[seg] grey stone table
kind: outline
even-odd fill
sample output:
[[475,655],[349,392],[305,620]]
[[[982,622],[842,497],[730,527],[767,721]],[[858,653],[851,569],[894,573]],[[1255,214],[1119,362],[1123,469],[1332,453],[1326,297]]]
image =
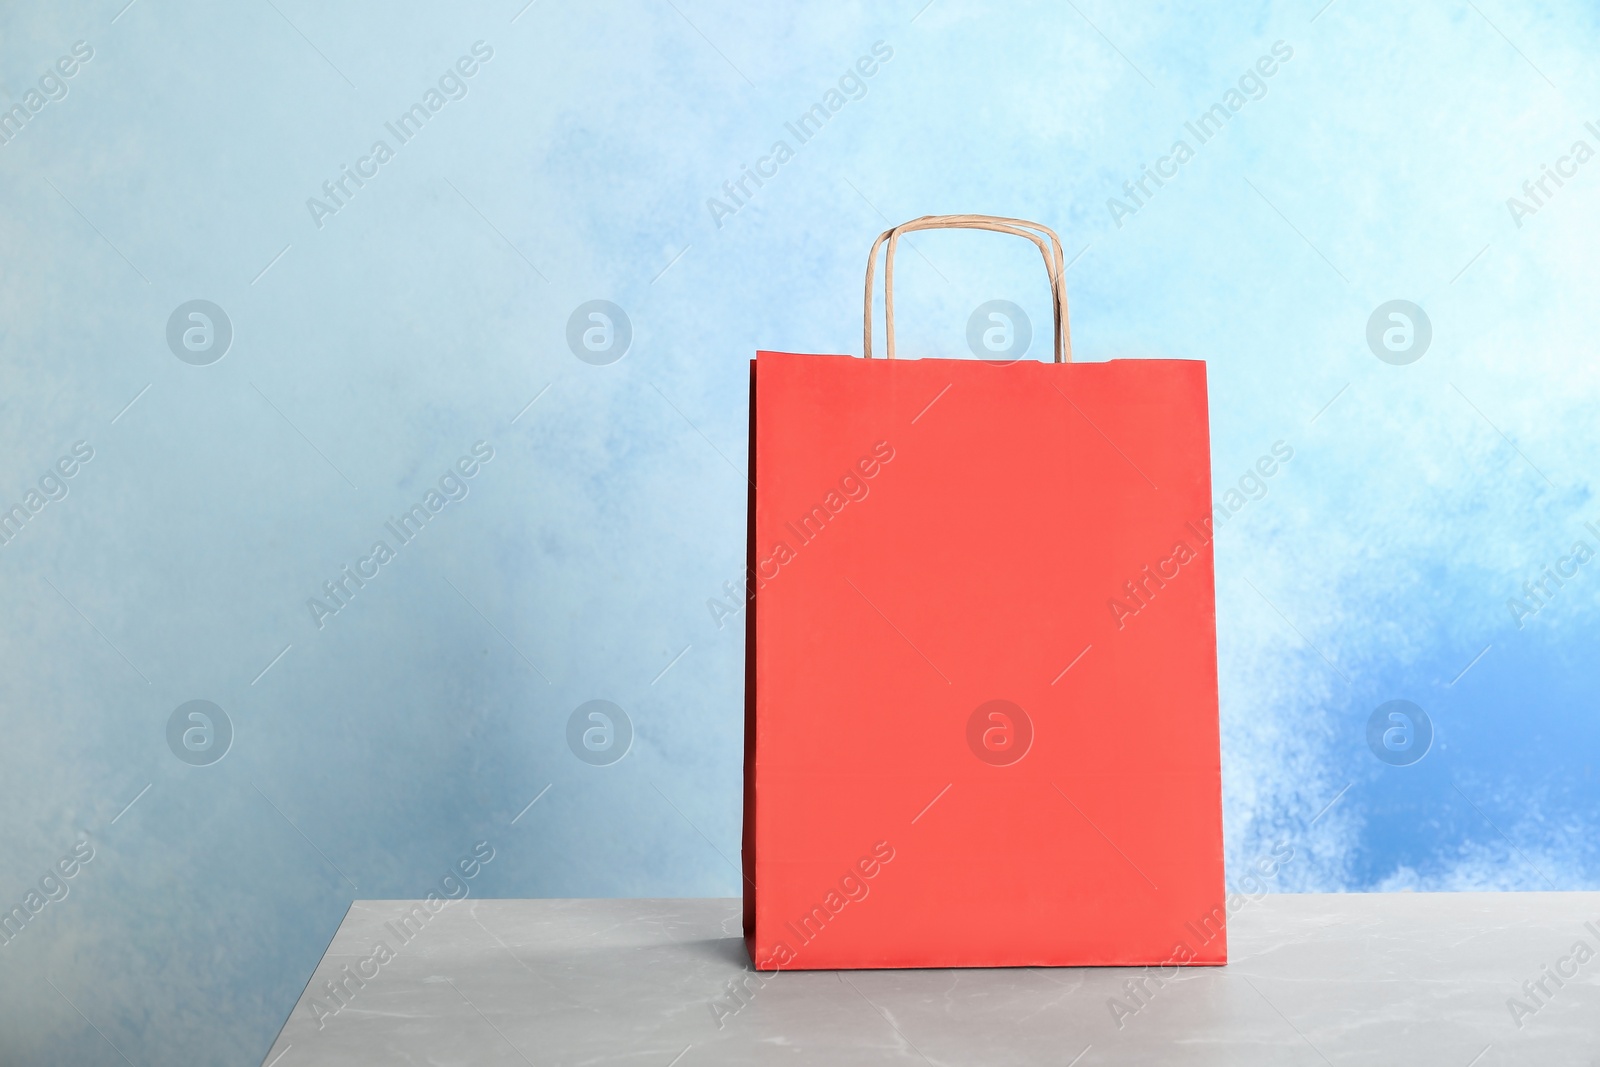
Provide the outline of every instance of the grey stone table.
[[1185,971],[1172,981],[1140,981],[1143,969],[998,969],[801,972],[756,977],[744,952],[737,900],[462,900],[431,914],[414,902],[355,902],[264,1063],[279,1067],[374,1064],[465,1065],[629,1064],[644,1067],[701,1067],[708,1064],[1012,1064],[1423,1065],[1600,1065],[1600,893],[1272,895],[1244,905],[1230,922],[1231,965]]

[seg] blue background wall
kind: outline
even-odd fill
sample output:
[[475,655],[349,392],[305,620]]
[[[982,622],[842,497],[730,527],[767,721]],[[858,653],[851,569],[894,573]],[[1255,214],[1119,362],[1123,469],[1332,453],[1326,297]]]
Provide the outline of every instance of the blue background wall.
[[[94,454],[1,550],[0,904],[12,908],[82,839],[94,855],[0,953],[0,1024],[12,1062],[171,1064],[258,1062],[352,898],[421,896],[480,840],[496,852],[471,885],[475,895],[736,895],[740,812],[742,627],[717,628],[705,603],[743,570],[746,362],[755,348],[857,352],[863,254],[880,228],[926,212],[987,211],[1044,219],[1065,235],[1078,359],[1166,356],[1209,360],[1218,493],[1282,440],[1295,454],[1216,539],[1228,859],[1235,872],[1283,839],[1298,846],[1273,888],[1306,890],[1596,887],[1593,667],[1600,561],[1587,563],[1536,615],[1517,620],[1506,602],[1600,523],[1594,497],[1597,160],[1518,220],[1506,204],[1600,120],[1592,9],[1580,4],[1308,2],[1239,7],[929,3],[752,6],[684,0],[607,4],[316,5],[299,0],[219,5],[113,0],[6,13],[0,43],[7,108],[83,40],[94,53],[0,150],[0,503],[15,505],[81,440]],[[923,235],[901,261],[902,344],[908,354],[961,356],[970,309],[1001,297],[1029,311],[1039,354],[1048,322],[1042,273],[1026,245],[995,236]],[[319,629],[306,604],[480,440],[494,455],[425,529]],[[623,707],[636,733],[620,763],[590,766],[564,740],[572,709],[599,697]],[[1432,748],[1411,767],[1383,763],[1366,742],[1369,716],[1390,699],[1414,701],[1433,722]],[[178,359],[166,340],[168,317],[196,298],[220,305],[234,333],[224,358],[201,367]],[[580,361],[566,340],[573,309],[600,298],[624,308],[633,336],[620,362]],[[197,698],[221,707],[235,734],[224,759],[194,767],[167,740],[173,710]],[[1374,309],[1399,298],[1425,309],[1432,342],[1404,366],[1378,359],[1365,338]],[[1204,146],[1184,130],[1281,40],[1293,54]],[[384,129],[480,41],[493,53],[407,144]],[[805,145],[784,130],[879,42],[893,54]],[[383,138],[395,154],[334,214],[317,219],[306,203]],[[1196,153],[1134,212],[1115,219],[1107,203],[1182,137]],[[731,216],[706,205],[781,138],[795,154]]]

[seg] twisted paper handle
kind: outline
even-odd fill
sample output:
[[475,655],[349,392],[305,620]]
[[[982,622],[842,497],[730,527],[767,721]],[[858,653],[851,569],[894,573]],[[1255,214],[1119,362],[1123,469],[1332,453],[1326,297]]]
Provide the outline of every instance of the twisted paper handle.
[[[867,265],[864,304],[864,357],[872,359],[872,320],[875,268],[879,248],[887,242],[885,258],[885,301],[886,357],[892,360],[895,355],[893,282],[894,255],[900,234],[922,229],[981,229],[1012,234],[1032,241],[1041,251],[1051,283],[1054,324],[1054,362],[1071,362],[1071,355],[1062,245],[1054,231],[1038,223],[1014,218],[964,214],[924,216],[884,231],[873,244]],[[1047,248],[1040,232],[1050,241]]]

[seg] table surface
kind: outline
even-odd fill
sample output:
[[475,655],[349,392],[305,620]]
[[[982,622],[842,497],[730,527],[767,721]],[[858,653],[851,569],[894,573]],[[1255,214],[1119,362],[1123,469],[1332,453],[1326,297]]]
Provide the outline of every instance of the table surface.
[[[1145,972],[1132,968],[1032,968],[756,973],[745,955],[738,900],[461,900],[430,914],[415,901],[355,901],[264,1063],[282,1067],[328,1064],[508,1065],[603,1064],[694,1067],[710,1064],[1034,1064],[1403,1065],[1600,1065],[1600,893],[1463,893],[1455,894],[1270,895],[1245,903],[1230,921],[1231,962],[1227,967],[1187,969],[1135,1000],[1124,984]],[[342,981],[336,998],[324,983]]]

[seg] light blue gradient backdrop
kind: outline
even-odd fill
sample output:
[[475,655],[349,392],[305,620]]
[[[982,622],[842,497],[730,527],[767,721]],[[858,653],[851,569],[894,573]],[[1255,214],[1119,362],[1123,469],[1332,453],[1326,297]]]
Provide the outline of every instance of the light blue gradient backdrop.
[[[736,895],[741,810],[742,627],[716,628],[705,603],[743,570],[747,361],[756,348],[857,352],[863,254],[884,225],[929,212],[982,211],[1041,219],[1065,235],[1077,358],[1165,356],[1208,360],[1218,488],[1283,439],[1295,456],[1216,539],[1228,859],[1234,870],[1286,838],[1299,846],[1277,889],[1595,888],[1595,638],[1600,561],[1519,630],[1505,603],[1596,522],[1596,160],[1518,228],[1504,202],[1600,118],[1589,4],[1303,2],[1241,8],[970,3],[747,6],[684,0],[607,4],[317,5],[298,0],[217,5],[115,0],[6,14],[0,40],[7,108],[80,38],[95,55],[0,153],[0,499],[11,505],[78,439],[96,451],[69,487],[2,549],[0,902],[9,909],[84,832],[98,854],[0,955],[0,1030],[14,1063],[166,1063],[255,1063],[263,1055],[352,897],[419,897],[479,839],[497,851],[472,888],[477,895]],[[1012,298],[1032,313],[1038,353],[1049,321],[1037,258],[1008,238],[926,234],[900,271],[903,352],[963,356],[966,314],[984,299]],[[496,450],[470,489],[319,631],[305,603],[480,438]],[[494,57],[338,214],[316,227],[305,205],[479,39]],[[1279,39],[1294,56],[1146,207],[1116,227],[1105,205]],[[705,205],[880,40],[894,57],[720,229]],[[1417,701],[1437,724],[1433,751],[1412,768],[1385,767],[1364,741],[1368,714],[1392,697]],[[199,769],[175,760],[163,733],[173,708],[197,697],[223,706],[237,730],[227,758]],[[566,750],[566,716],[592,697],[625,707],[638,734],[622,762],[595,769]],[[196,297],[222,305],[236,334],[220,363],[190,367],[166,349],[168,314]],[[591,298],[625,307],[635,338],[621,363],[591,367],[566,347],[567,316]],[[1391,367],[1366,348],[1368,314],[1395,297],[1423,305],[1435,337],[1419,363]]]

